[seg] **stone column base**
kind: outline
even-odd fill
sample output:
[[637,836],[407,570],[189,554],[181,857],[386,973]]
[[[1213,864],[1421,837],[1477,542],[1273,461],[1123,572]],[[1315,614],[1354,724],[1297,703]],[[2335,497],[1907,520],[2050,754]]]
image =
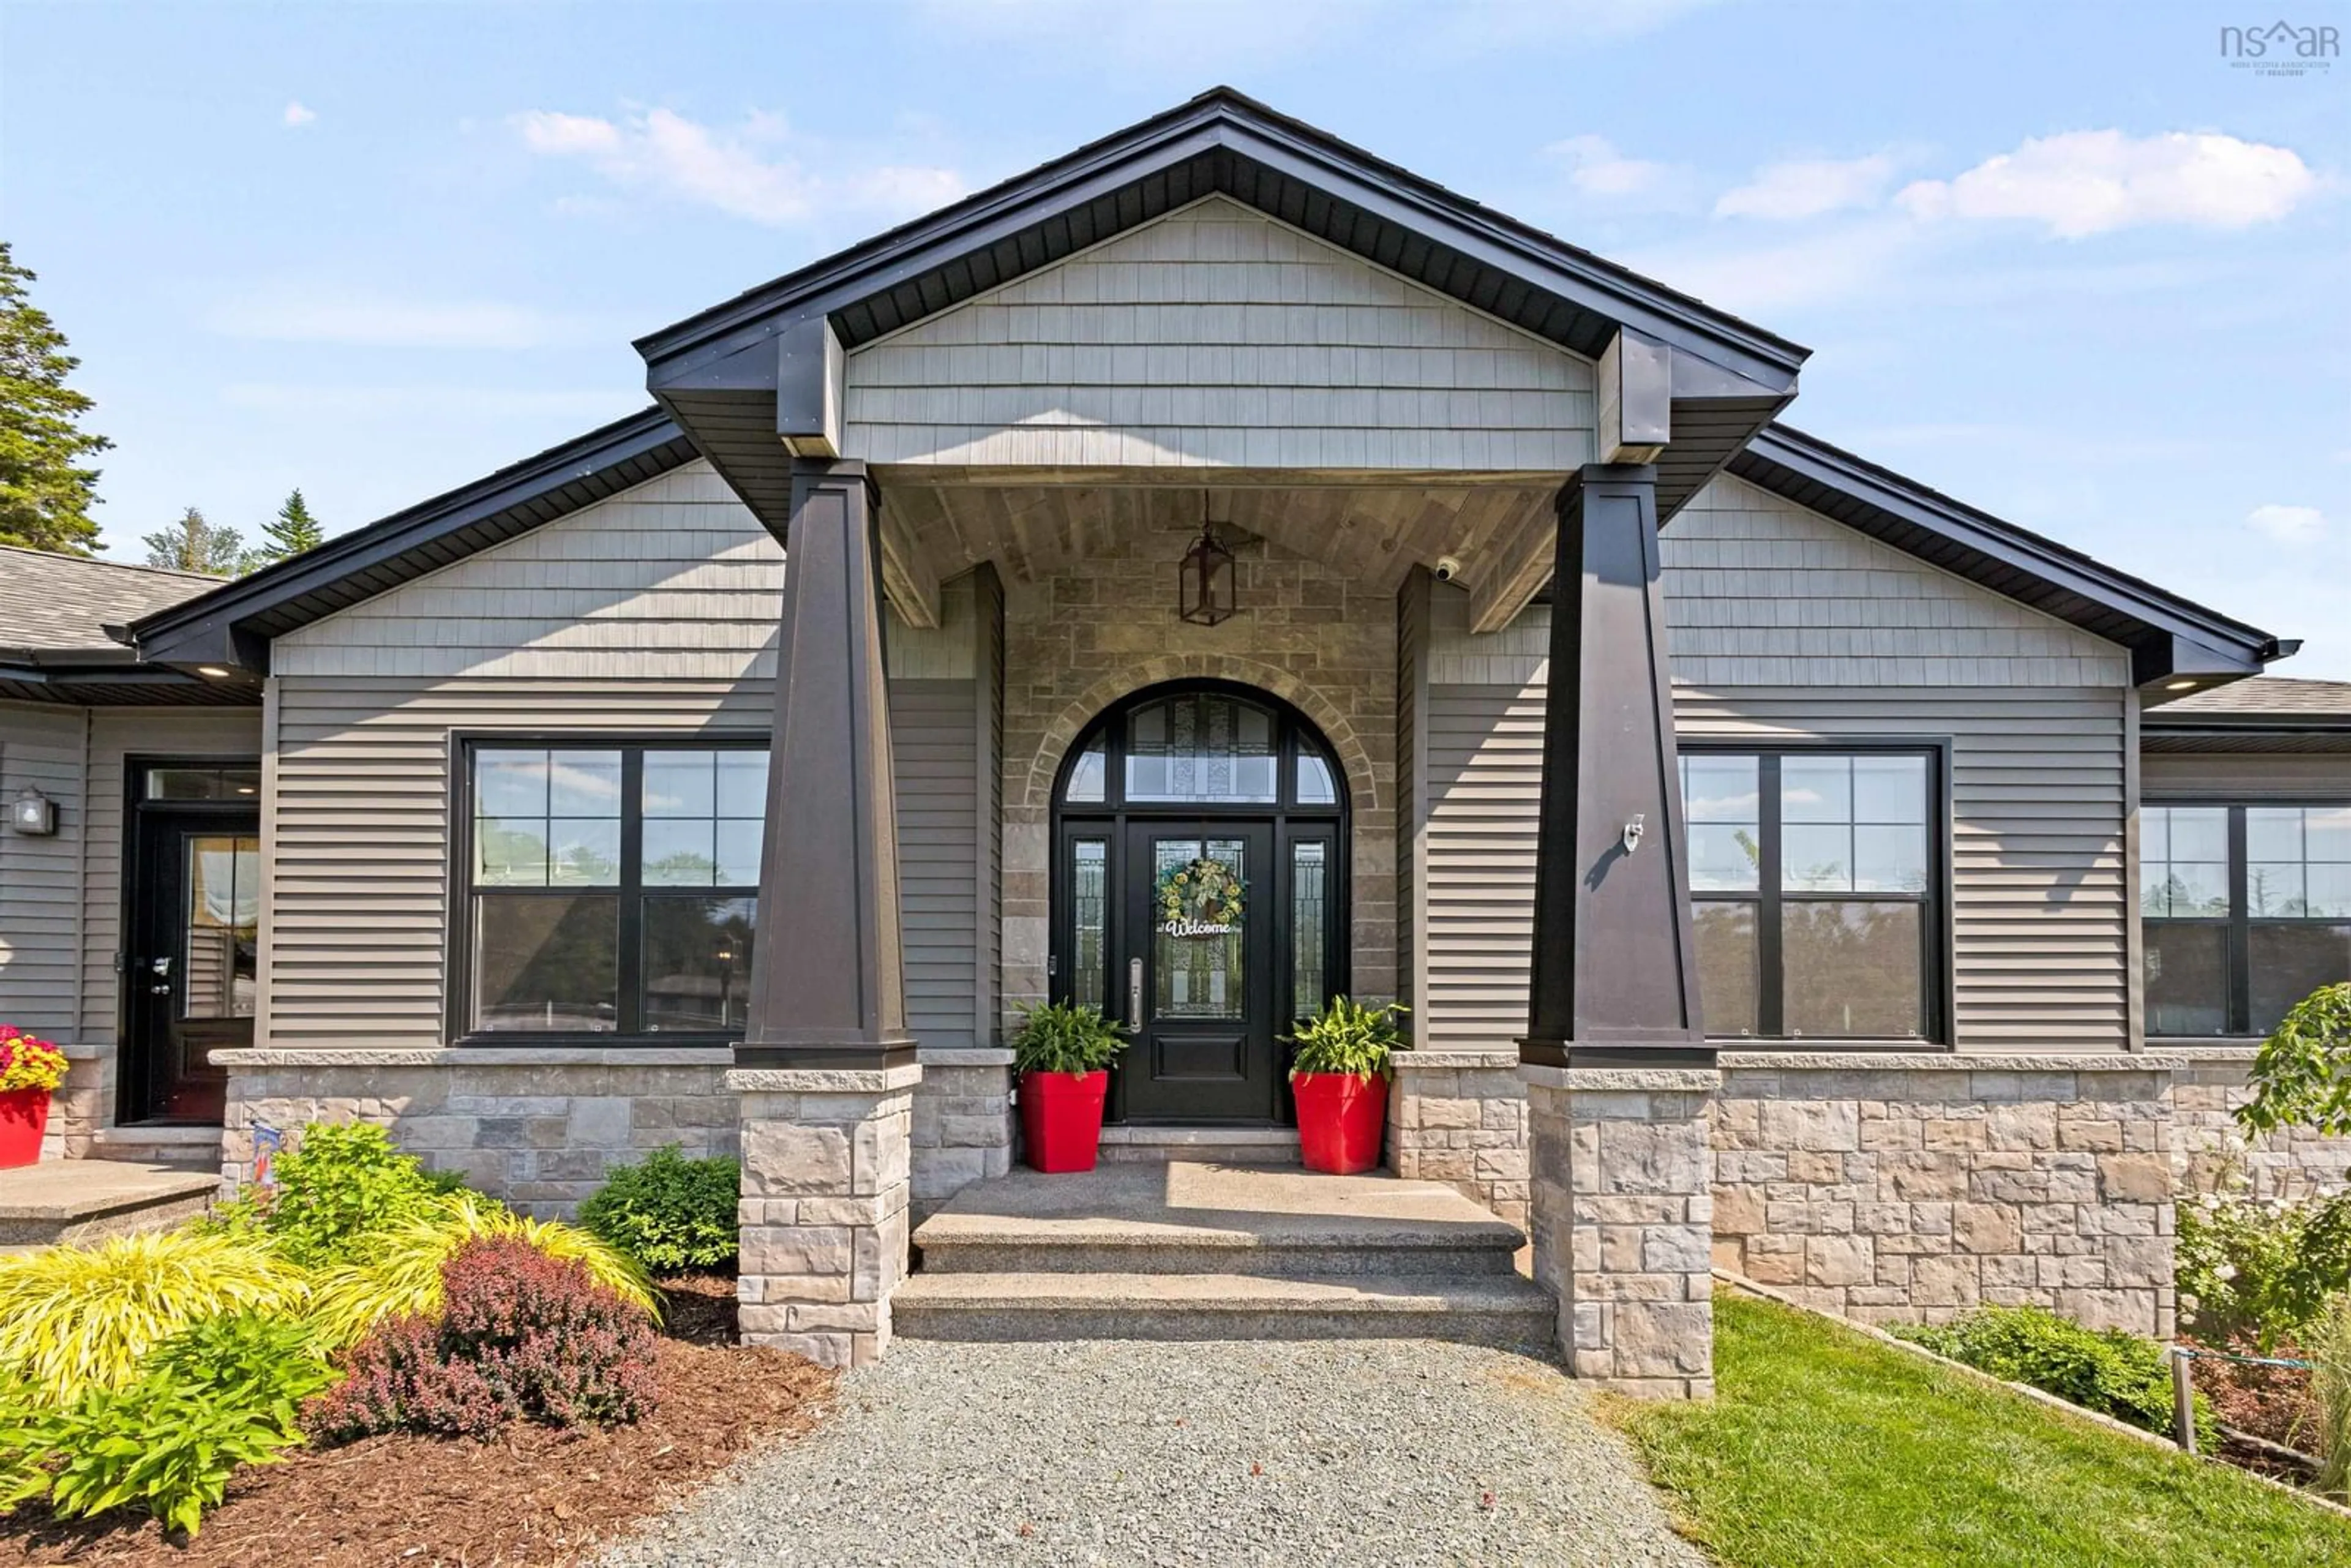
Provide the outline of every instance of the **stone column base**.
[[912,1065],[884,1070],[734,1070],[726,1074],[726,1087],[740,1095],[743,1169],[740,1197],[739,1329],[743,1343],[774,1345],[829,1366],[862,1365],[881,1357],[890,1339],[890,1295],[907,1270],[913,1096],[923,1070]]
[[1573,1375],[1623,1393],[1649,1397],[1710,1398],[1713,1394],[1709,1105],[1721,1074],[1707,1069],[1590,1069],[1525,1066],[1519,1072],[1529,1087],[1530,1217],[1535,1279],[1559,1300],[1559,1343]]

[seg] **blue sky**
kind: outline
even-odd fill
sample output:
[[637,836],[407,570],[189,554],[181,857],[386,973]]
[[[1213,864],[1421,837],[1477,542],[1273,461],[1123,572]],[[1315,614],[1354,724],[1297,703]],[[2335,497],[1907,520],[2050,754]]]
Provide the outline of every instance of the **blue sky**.
[[[854,5],[0,5],[0,225],[76,349],[108,435],[99,517],[115,556],[191,505],[250,533],[298,484],[332,529],[358,525],[643,405],[633,336],[1221,82],[1813,347],[1792,423],[1994,512],[2280,633],[2309,640],[2280,673],[2351,678],[2351,58],[2296,78],[2231,68],[2218,37],[2245,5],[1761,5],[1677,0],[1503,0],[1451,7],[1368,0],[965,0]],[[2281,16],[2351,29],[2351,5],[2293,0]]]

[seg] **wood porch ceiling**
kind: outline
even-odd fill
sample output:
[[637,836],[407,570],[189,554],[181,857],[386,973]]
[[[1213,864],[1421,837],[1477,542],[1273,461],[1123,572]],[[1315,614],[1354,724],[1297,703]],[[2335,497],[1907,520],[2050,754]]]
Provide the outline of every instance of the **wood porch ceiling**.
[[1376,591],[1394,592],[1416,565],[1431,568],[1447,555],[1461,563],[1458,582],[1476,591],[1487,577],[1506,570],[1525,530],[1554,527],[1554,503],[1565,476],[1514,476],[1501,483],[1399,483],[1246,484],[1225,482],[937,484],[932,472],[878,469],[884,513],[908,535],[935,580],[946,580],[987,560],[1014,581],[1037,581],[1080,558],[1129,553],[1137,534],[1196,529],[1205,486],[1209,516],[1238,539],[1258,538],[1356,578]]

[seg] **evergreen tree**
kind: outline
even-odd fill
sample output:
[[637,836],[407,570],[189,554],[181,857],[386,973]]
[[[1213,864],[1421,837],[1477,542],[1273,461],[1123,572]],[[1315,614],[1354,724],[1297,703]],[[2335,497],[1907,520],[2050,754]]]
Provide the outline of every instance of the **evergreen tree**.
[[30,305],[26,289],[37,275],[15,264],[8,243],[0,240],[0,543],[85,556],[90,554],[99,531],[87,513],[97,501],[92,489],[99,472],[78,464],[111,444],[105,437],[80,430],[76,421],[92,406],[91,398],[65,385],[79,361],[66,352],[67,340],[44,312]]
[[212,526],[199,509],[191,506],[174,527],[143,537],[150,566],[225,578],[238,576],[246,558],[241,538],[236,530]]
[[299,487],[291,491],[275,517],[263,526],[263,539],[246,559],[245,570],[250,571],[314,548],[323,540],[323,529],[308,507]]

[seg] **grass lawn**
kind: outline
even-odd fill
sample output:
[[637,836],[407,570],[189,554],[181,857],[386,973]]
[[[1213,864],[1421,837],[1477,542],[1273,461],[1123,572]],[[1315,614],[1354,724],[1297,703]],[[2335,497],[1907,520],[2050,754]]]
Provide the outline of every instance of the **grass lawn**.
[[1611,1416],[1640,1448],[1686,1531],[1731,1568],[1858,1567],[1879,1564],[1982,1564],[1983,1568],[2257,1564],[2263,1568],[2351,1563],[2351,1524],[2226,1469],[2137,1443],[1777,1304],[1723,1294],[1716,1299],[1718,1400],[1708,1406],[1610,1402]]

